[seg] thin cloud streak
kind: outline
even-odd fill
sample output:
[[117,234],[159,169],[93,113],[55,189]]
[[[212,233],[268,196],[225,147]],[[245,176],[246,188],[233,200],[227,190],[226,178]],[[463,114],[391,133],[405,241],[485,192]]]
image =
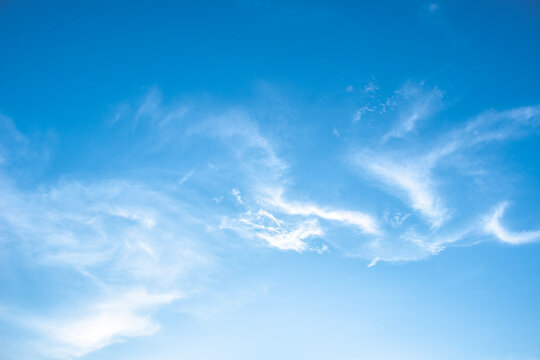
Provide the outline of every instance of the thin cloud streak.
[[93,288],[93,295],[69,311],[78,315],[71,316],[54,308],[57,317],[46,318],[41,314],[27,314],[16,321],[21,326],[36,330],[50,358],[69,358],[78,357],[126,338],[150,335],[159,330],[159,324],[152,319],[151,312],[164,305],[182,298],[182,294],[193,289],[184,285],[187,276],[193,282],[193,271],[207,269],[213,261],[201,244],[194,244],[195,234],[202,226],[192,210],[183,209],[183,205],[164,194],[135,183],[123,181],[113,181],[96,184],[66,183],[41,192],[22,192],[3,179],[0,208],[2,246],[7,251],[16,245],[23,257],[47,271],[62,268],[72,269],[89,281],[82,288]]
[[508,202],[500,203],[493,212],[485,221],[484,228],[485,232],[492,235],[502,242],[514,245],[520,245],[540,241],[540,230],[515,232],[507,229],[501,224],[501,220],[508,205]]
[[399,107],[399,117],[392,129],[383,136],[383,143],[393,138],[402,138],[408,133],[413,131],[420,122],[432,116],[442,108],[442,100],[444,93],[436,87],[430,91],[423,88],[424,84],[422,83],[419,84],[407,83],[401,89],[397,90],[395,95],[391,102],[393,107]]
[[356,158],[356,164],[366,170],[376,178],[385,184],[398,189],[398,193],[403,193],[412,208],[420,213],[428,219],[433,227],[439,227],[450,218],[451,212],[442,205],[442,201],[435,191],[429,168],[424,167],[420,161],[416,165],[408,164],[398,164],[387,158],[379,158],[363,154],[359,154]]
[[378,235],[380,232],[375,218],[362,212],[339,209],[327,209],[314,204],[295,202],[291,202],[285,201],[282,195],[284,189],[265,189],[266,196],[262,199],[271,206],[289,215],[314,216],[327,220],[339,222],[357,227],[367,234]]

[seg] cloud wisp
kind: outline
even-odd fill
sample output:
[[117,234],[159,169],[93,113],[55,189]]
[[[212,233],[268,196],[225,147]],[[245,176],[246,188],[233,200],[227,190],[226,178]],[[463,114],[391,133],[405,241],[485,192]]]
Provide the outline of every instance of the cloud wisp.
[[390,131],[385,134],[382,139],[384,143],[392,138],[402,138],[408,133],[412,132],[417,127],[418,123],[427,119],[442,109],[444,93],[436,87],[430,90],[424,88],[424,83],[416,84],[408,82],[401,89],[397,90],[391,101],[393,107],[399,108],[399,112],[398,119]]
[[442,135],[434,145],[427,145],[427,149],[419,155],[417,150],[411,155],[407,155],[412,152],[405,146],[399,149],[387,146],[381,152],[367,149],[355,154],[353,164],[362,169],[388,187],[390,193],[394,193],[406,200],[412,208],[422,214],[434,228],[441,226],[453,216],[455,209],[448,209],[444,204],[444,200],[437,188],[438,183],[434,179],[436,169],[442,161],[456,154],[460,154],[495,141],[503,141],[528,135],[537,128],[540,123],[540,105],[522,107],[504,111],[487,111],[457,127],[457,129]]
[[431,177],[431,169],[422,162],[410,163],[398,163],[387,157],[378,157],[365,153],[356,155],[355,164],[365,170],[374,177],[391,188],[397,189],[397,195],[404,197],[413,209],[421,213],[430,222],[433,227],[439,227],[451,216],[451,212],[443,206],[442,201],[435,189],[434,182]]
[[283,193],[283,189],[280,188],[276,189],[264,189],[267,196],[263,197],[264,201],[270,206],[280,210],[284,213],[289,215],[310,216],[316,217],[323,219],[357,227],[363,232],[367,234],[374,235],[380,234],[376,219],[372,216],[358,211],[353,211],[341,209],[333,209],[325,208],[315,204],[296,202],[291,202],[284,200]]
[[43,318],[34,318],[28,321],[31,327],[42,332],[47,342],[45,352],[55,358],[70,358],[82,356],[105,347],[113,343],[123,341],[129,338],[153,335],[160,329],[160,325],[151,318],[150,311],[154,309],[170,303],[181,298],[180,294],[168,293],[152,294],[141,288],[134,288],[122,294],[116,294],[109,299],[102,300],[95,303],[87,309],[78,312],[76,316],[51,319]]
[[[151,313],[164,305],[179,299],[193,288],[183,284],[188,276],[192,283],[195,269],[201,271],[208,268],[213,261],[202,245],[195,242],[197,232],[201,232],[201,225],[193,210],[162,192],[157,192],[139,184],[123,181],[111,181],[94,184],[67,183],[37,192],[28,192],[17,189],[4,178],[2,182],[0,213],[2,248],[7,252],[21,254],[45,273],[69,269],[78,274],[82,280],[73,291],[85,293],[91,290],[92,295],[83,300],[73,299],[75,303],[68,314],[60,309],[51,308],[58,315],[50,319],[39,313],[25,315],[19,322],[21,326],[34,329],[45,343],[40,351],[46,352],[50,358],[71,358],[80,356],[126,338],[154,334],[160,325],[152,319]],[[53,292],[48,296],[63,296]]]
[[508,205],[507,201],[499,204],[490,216],[486,218],[484,225],[484,231],[493,236],[502,242],[514,245],[520,245],[540,241],[540,230],[515,232],[507,229],[501,224],[501,220]]

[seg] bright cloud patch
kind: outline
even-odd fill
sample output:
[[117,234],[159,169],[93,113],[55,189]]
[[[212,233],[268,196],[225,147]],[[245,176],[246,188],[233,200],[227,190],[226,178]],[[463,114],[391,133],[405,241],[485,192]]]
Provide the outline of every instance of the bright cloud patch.
[[142,289],[135,289],[123,294],[117,294],[109,300],[101,301],[74,317],[62,319],[32,319],[31,324],[37,329],[43,332],[51,343],[46,350],[52,356],[69,358],[81,356],[127,338],[152,335],[160,329],[159,324],[153,321],[150,316],[146,314],[151,308],[169,303],[181,297],[176,294],[150,294]]

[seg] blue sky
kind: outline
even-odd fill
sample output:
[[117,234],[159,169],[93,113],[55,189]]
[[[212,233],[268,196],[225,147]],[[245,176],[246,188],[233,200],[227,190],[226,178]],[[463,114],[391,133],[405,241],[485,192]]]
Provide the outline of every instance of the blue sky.
[[540,7],[536,1],[456,1],[298,2],[237,0],[229,2],[25,1],[13,0],[0,3],[0,359],[187,359],[439,359],[540,360],[540,206]]

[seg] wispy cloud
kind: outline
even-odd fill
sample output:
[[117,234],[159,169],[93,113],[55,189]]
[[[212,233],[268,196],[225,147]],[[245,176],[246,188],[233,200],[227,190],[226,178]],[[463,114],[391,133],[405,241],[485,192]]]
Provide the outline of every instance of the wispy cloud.
[[16,148],[20,153],[20,147],[23,146],[25,147],[28,141],[24,135],[17,130],[12,120],[4,115],[0,114],[0,165],[5,164],[11,155],[13,149]]
[[161,91],[154,87],[148,94],[146,94],[143,100],[136,109],[133,117],[135,124],[137,124],[142,121],[148,121],[155,126],[162,127],[172,122],[179,121],[183,119],[189,111],[189,109],[186,105],[180,104],[175,104],[171,106],[165,106],[163,103]]
[[503,111],[498,111],[492,110],[486,111],[466,122],[452,131],[442,136],[436,145],[431,148],[423,158],[423,161],[430,167],[435,167],[439,161],[450,155],[492,142],[496,142],[509,140],[534,134],[537,131],[540,124],[540,105],[526,106]]
[[403,213],[400,211],[398,211],[392,214],[390,211],[386,210],[384,214],[384,220],[390,224],[391,226],[395,228],[401,226],[411,215],[411,213]]
[[438,229],[429,231],[425,233],[418,231],[411,227],[402,232],[395,235],[396,239],[386,238],[382,238],[366,243],[357,253],[351,252],[350,255],[362,257],[371,260],[367,267],[372,267],[381,262],[396,263],[422,260],[438,254],[447,248],[456,244],[462,241],[472,234],[469,228],[458,229],[451,232],[443,232]]
[[[50,154],[49,144],[54,141],[54,135],[51,133],[43,134],[39,136],[35,136],[35,134],[26,134],[17,129],[15,122],[9,117],[0,112],[0,166],[6,169],[10,167],[14,168],[31,162],[34,166],[37,159],[38,163],[47,160]],[[18,168],[19,171],[23,169]]]
[[484,230],[489,234],[493,235],[500,241],[514,245],[517,245],[540,241],[540,230],[515,232],[507,229],[501,224],[501,220],[508,205],[507,201],[499,204],[490,216],[485,219]]
[[[238,176],[233,188],[216,187],[224,193],[201,194],[196,186],[202,176],[213,178],[220,176],[223,163],[211,167],[211,171],[193,167],[171,186],[152,184],[124,179],[99,181],[92,183],[70,180],[43,187],[38,191],[22,190],[2,176],[0,213],[3,235],[24,245],[24,256],[45,269],[58,267],[72,269],[89,281],[85,286],[96,287],[95,295],[82,303],[78,298],[70,312],[53,309],[57,314],[49,318],[39,311],[20,319],[19,324],[36,330],[50,358],[77,357],[131,337],[152,335],[161,327],[152,314],[162,306],[178,300],[202,284],[196,279],[218,261],[212,254],[218,250],[220,237],[228,236],[218,227],[224,215],[233,218],[230,223],[235,232],[234,240],[255,239],[274,249],[299,252],[310,251],[325,252],[327,247],[313,245],[309,240],[322,237],[325,233],[315,217],[284,220],[261,208],[251,213],[243,211],[236,218],[226,204],[216,204],[211,198],[234,197],[238,209],[255,208],[258,186],[281,183],[287,166],[278,156],[274,146],[244,111],[234,110],[181,126],[166,119],[171,117],[157,93],[147,95],[137,110],[129,114],[138,127],[150,124],[160,131],[185,131],[188,136],[222,143],[233,156],[227,163]],[[341,213],[320,213],[328,218],[342,216],[354,223],[356,214]],[[207,249],[206,237],[213,237],[213,249]],[[184,201],[181,195],[190,194],[189,201]],[[193,191],[199,196],[190,196]]]
[[459,126],[454,130],[442,135],[434,145],[428,145],[424,153],[408,156],[408,148],[376,153],[372,150],[365,150],[356,154],[354,158],[354,165],[358,166],[389,187],[390,191],[406,199],[412,208],[418,211],[426,217],[434,227],[440,226],[452,217],[454,210],[447,208],[437,190],[437,184],[434,180],[437,166],[446,158],[494,141],[501,141],[527,135],[536,129],[540,123],[540,106],[528,106],[499,112],[495,111],[487,111]]
[[[246,109],[234,107],[213,114],[195,115],[181,104],[164,105],[159,92],[153,91],[126,113],[137,127],[147,126],[168,141],[181,134],[188,144],[197,145],[186,154],[213,147],[212,156],[196,158],[186,169],[174,170],[169,184],[120,177],[86,182],[72,178],[31,189],[19,188],[4,166],[0,169],[0,247],[9,252],[16,243],[18,254],[42,269],[69,269],[88,281],[81,287],[94,289],[94,296],[74,305],[71,314],[57,309],[55,317],[46,317],[41,311],[26,317],[21,326],[31,326],[49,341],[52,357],[76,357],[130,337],[154,334],[160,327],[152,314],[162,306],[185,298],[199,283],[199,274],[209,271],[219,260],[217,253],[234,243],[262,245],[274,250],[325,253],[330,246],[370,260],[372,266],[379,262],[413,261],[434,255],[471,234],[465,229],[447,232],[444,227],[461,208],[450,208],[441,190],[437,171],[443,160],[492,142],[525,136],[540,125],[540,106],[524,107],[506,111],[488,111],[460,125],[456,129],[410,149],[407,142],[380,141],[380,133],[374,140],[375,146],[354,151],[353,166],[369,176],[391,194],[403,200],[413,211],[384,207],[386,221],[380,221],[370,205],[360,202],[352,208],[337,200],[324,203],[288,186],[295,180],[289,164],[280,154],[279,137],[268,135]],[[398,120],[385,138],[402,137],[415,129],[419,121],[433,115],[442,105],[442,91],[409,85],[397,92],[387,105],[398,111]],[[485,223],[485,231],[508,243],[519,244],[540,240],[539,231],[511,232],[501,225],[503,205]],[[9,120],[1,117],[0,154],[5,159],[16,157],[17,147],[28,142]],[[177,157],[173,141],[158,149],[170,157]],[[416,213],[429,224],[429,230],[417,230]],[[351,235],[338,240],[329,237],[342,231]]]
[[[237,203],[245,209],[234,221],[227,218],[220,226],[238,231],[248,237],[253,237],[264,240],[269,246],[282,250],[300,251],[321,249],[308,246],[307,239],[324,236],[324,227],[317,220],[317,218],[356,227],[368,235],[379,235],[380,230],[374,217],[358,211],[328,208],[311,203],[287,202],[282,195],[286,188],[288,164],[278,156],[275,144],[263,135],[249,115],[242,111],[234,110],[221,117],[215,117],[189,131],[195,134],[205,134],[219,139],[232,141],[237,158],[237,166],[243,170],[243,174],[249,181],[243,185],[245,189],[233,188],[231,192]],[[277,220],[282,216],[288,216],[287,220]]]
[[443,103],[442,101],[444,93],[436,87],[432,89],[426,89],[423,83],[418,84],[410,83],[406,83],[401,89],[397,90],[392,100],[391,100],[393,107],[397,108],[399,112],[397,121],[390,131],[383,136],[383,142],[393,138],[400,138],[404,136],[415,129],[418,123],[432,116],[442,108]]
[[[414,218],[406,228],[392,221],[388,221],[393,229],[385,229],[391,236],[400,241],[392,241],[387,236],[371,240],[363,247],[348,252],[353,255],[371,259],[370,267],[380,261],[393,262],[417,260],[432,256],[457,243],[463,243],[478,236],[478,224],[463,220],[464,213],[475,218],[464,201],[459,201],[448,192],[442,192],[441,188],[455,186],[455,178],[441,175],[438,172],[441,166],[463,166],[465,161],[474,161],[476,152],[491,143],[513,140],[538,133],[540,122],[540,105],[534,105],[501,111],[489,110],[458,125],[453,129],[421,144],[405,142],[397,143],[385,142],[369,149],[355,150],[351,163],[379,185],[388,193],[401,199],[430,223],[430,231],[424,235],[413,228]],[[540,237],[539,231],[512,232],[502,226],[500,220],[506,205],[501,205],[490,218],[480,225],[484,231],[493,235],[502,241],[514,244],[520,244],[538,241]],[[457,215],[457,219],[454,223],[454,233],[448,233],[448,225]],[[474,168],[484,173],[490,170],[490,168]],[[483,164],[478,158],[474,163]],[[449,208],[446,204],[452,203],[453,207]]]
[[216,116],[212,116],[189,129],[188,132],[192,136],[198,134],[219,139],[227,142],[228,147],[232,148],[240,162],[236,164],[243,171],[250,174],[253,178],[279,179],[287,169],[287,164],[276,154],[275,145],[268,138],[262,134],[255,121],[250,117],[248,113],[240,109],[232,109]]
[[[428,222],[433,232],[447,223],[462,209],[448,207],[440,189],[442,178],[437,177],[437,170],[443,160],[487,143],[526,135],[538,125],[539,106],[523,107],[505,111],[488,111],[457,126],[454,130],[438,136],[435,140],[426,141],[423,147],[407,148],[408,142],[399,143],[389,142],[391,138],[405,137],[409,133],[416,130],[419,123],[432,117],[443,108],[444,93],[436,87],[429,88],[422,82],[418,83],[408,82],[390,97],[378,105],[362,107],[356,116],[358,120],[366,113],[379,113],[389,116],[396,114],[397,118],[391,129],[384,134],[382,143],[375,147],[357,152],[354,158],[354,164],[382,184],[388,192],[402,199]],[[298,202],[286,200],[283,194],[287,192],[288,174],[288,164],[279,156],[276,145],[259,127],[256,120],[244,109],[236,107],[205,118],[187,127],[188,135],[202,136],[221,141],[235,156],[235,162],[228,163],[243,179],[215,198],[221,198],[233,189],[233,195],[240,210],[244,209],[229,226],[248,237],[264,240],[266,244],[274,248],[301,251],[314,248],[308,243],[310,238],[324,237],[326,222],[306,223],[316,219],[356,227],[367,235],[381,237],[385,232],[374,216],[362,212],[322,206],[313,201]],[[158,107],[161,102],[159,96],[150,94],[138,112],[144,114],[149,109],[164,117],[168,110]],[[398,219],[389,224],[394,231],[400,228],[403,221]],[[400,253],[397,249],[394,258],[417,258]],[[426,253],[436,254],[434,246],[424,248]],[[273,220],[263,215],[261,211],[272,212]],[[373,93],[376,87],[375,83],[369,84],[369,92]],[[379,258],[383,260],[393,258],[385,255]]]
[[181,178],[178,182],[179,185],[181,185],[185,183],[187,181],[195,174],[195,170],[193,169],[192,169],[183,176]]
[[358,109],[353,115],[353,122],[357,122],[361,121],[366,113],[373,112],[376,110],[376,107],[373,107],[368,104],[367,104]]
[[[80,290],[92,288],[94,295],[80,305],[73,305],[69,312],[52,309],[58,315],[46,319],[41,313],[26,315],[21,319],[19,326],[29,326],[40,333],[51,358],[70,358],[79,356],[125,338],[152,334],[159,329],[159,324],[152,320],[151,312],[162,305],[180,298],[180,294],[193,289],[184,285],[183,279],[195,270],[208,269],[213,261],[202,245],[194,242],[204,228],[194,209],[173,199],[165,193],[152,190],[143,185],[122,181],[110,181],[96,184],[68,183],[36,192],[19,190],[6,179],[0,177],[1,186],[0,221],[2,225],[0,232],[0,246],[7,252],[17,243],[18,254],[46,271],[58,268],[71,269],[87,280]],[[81,303],[80,299],[74,299],[75,303]]]
[[306,250],[308,246],[304,240],[313,236],[322,236],[323,232],[316,220],[309,220],[298,223],[296,228],[295,228],[290,231],[279,231],[281,230],[272,231],[258,232],[257,235],[259,238],[264,240],[271,246],[281,250],[293,250],[298,252],[302,252]]
[[172,293],[151,294],[142,288],[136,288],[121,294],[116,294],[108,299],[98,301],[86,309],[79,311],[76,315],[53,319],[43,318],[28,318],[23,320],[33,328],[43,333],[48,342],[44,346],[43,352],[55,358],[68,358],[79,357],[107,346],[113,343],[122,341],[128,338],[152,335],[160,329],[160,325],[153,320],[148,312],[152,309],[164,305],[182,297],[178,294]]
[[307,241],[309,238],[322,236],[323,232],[317,220],[313,219],[298,221],[287,221],[277,218],[274,214],[262,209],[255,211],[249,209],[241,214],[238,218],[234,219],[226,218],[222,220],[221,229],[230,229],[246,238],[257,240],[262,240],[264,245],[276,249],[284,251],[290,251],[303,252],[307,250],[316,251],[319,249],[311,246]]
[[236,220],[225,219],[222,223],[222,228],[232,229],[247,237],[263,240],[269,246],[281,250],[303,252],[307,250],[323,253],[329,250],[325,244],[315,246],[307,240],[324,237],[324,227],[320,224],[319,219],[339,223],[357,228],[367,235],[377,236],[381,233],[375,218],[362,212],[339,209],[324,208],[317,205],[295,202],[288,202],[283,199],[282,188],[266,188],[259,193],[255,194],[255,206],[250,206],[243,201],[239,204],[246,206],[247,210],[240,215]]
[[[228,236],[219,229],[220,219],[231,210],[211,200],[227,194],[202,194],[196,186],[202,176],[219,177],[221,164],[198,169],[196,178],[193,168],[179,180],[170,185],[122,179],[87,182],[75,180],[63,181],[35,190],[22,190],[0,171],[0,231],[1,247],[19,243],[24,257],[44,269],[65,268],[77,272],[87,280],[83,287],[95,288],[95,294],[81,305],[79,299],[73,299],[75,303],[69,314],[57,309],[55,317],[44,317],[40,311],[24,316],[18,325],[32,327],[45,342],[51,358],[77,357],[130,337],[151,335],[160,328],[151,314],[164,305],[179,299],[202,284],[197,280],[219,260],[213,255],[220,245],[219,239]],[[183,133],[193,138],[202,137],[205,144],[222,142],[233,155],[233,159],[226,159],[238,176],[238,187],[246,184],[274,182],[282,178],[287,165],[277,156],[274,146],[244,111],[234,109],[196,122],[175,122],[184,118],[184,106],[163,106],[160,93],[153,90],[134,111],[128,110],[123,114],[131,119],[117,119],[138,127],[152,127],[152,137],[163,132],[166,140],[174,133]],[[315,218],[287,223],[260,208],[255,217],[241,217],[236,224],[256,231],[235,234],[255,238],[276,249],[297,251],[316,250],[305,241],[309,238],[320,236],[324,233]],[[235,186],[231,193],[240,207],[246,207],[243,195]],[[247,187],[247,200],[253,201],[253,189]],[[209,236],[213,238],[212,249],[206,248]],[[13,125],[12,138],[20,134]],[[165,145],[159,151],[168,151]]]
[[283,189],[278,188],[276,189],[266,189],[265,194],[264,201],[274,207],[287,214],[305,216],[315,216],[327,220],[339,222],[357,227],[367,234],[379,234],[380,230],[374,217],[361,212],[339,209],[332,209],[324,208],[314,204],[309,204],[297,202],[289,202],[283,199]]
[[367,153],[357,154],[356,160],[356,164],[367,171],[385,184],[392,188],[396,188],[398,195],[405,197],[412,208],[418,211],[428,219],[434,227],[440,226],[451,216],[451,212],[443,206],[442,201],[435,191],[435,187],[431,178],[430,169],[423,161],[417,161],[413,163],[404,162],[398,163],[391,159],[384,157],[379,157]]
[[376,81],[374,80],[373,80],[369,82],[364,86],[364,92],[369,94],[370,92],[371,94],[376,92],[379,90],[379,86],[378,86]]

